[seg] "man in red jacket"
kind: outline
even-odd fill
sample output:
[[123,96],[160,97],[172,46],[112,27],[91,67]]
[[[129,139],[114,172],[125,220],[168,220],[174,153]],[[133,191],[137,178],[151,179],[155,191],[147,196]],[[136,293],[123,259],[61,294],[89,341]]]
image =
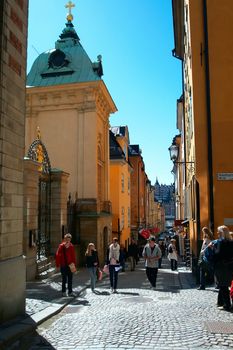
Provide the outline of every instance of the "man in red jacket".
[[67,297],[66,292],[66,284],[68,280],[68,295],[71,296],[75,296],[72,290],[72,285],[73,273],[72,273],[69,265],[73,263],[75,266],[76,264],[75,253],[73,244],[71,242],[71,238],[72,238],[71,234],[67,233],[64,237],[64,240],[59,246],[56,253],[56,266],[61,268],[60,269],[62,277],[62,295]]

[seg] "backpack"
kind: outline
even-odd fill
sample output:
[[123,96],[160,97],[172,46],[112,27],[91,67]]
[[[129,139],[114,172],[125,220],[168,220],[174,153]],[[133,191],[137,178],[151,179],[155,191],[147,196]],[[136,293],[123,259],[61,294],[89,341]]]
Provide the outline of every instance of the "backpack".
[[173,252],[173,249],[171,245],[168,247],[168,252],[171,253]]

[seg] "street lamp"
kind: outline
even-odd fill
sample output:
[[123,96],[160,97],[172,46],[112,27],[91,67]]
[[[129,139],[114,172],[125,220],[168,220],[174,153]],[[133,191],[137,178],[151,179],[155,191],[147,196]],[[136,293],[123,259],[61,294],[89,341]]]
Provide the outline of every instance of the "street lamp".
[[194,162],[192,161],[178,161],[179,153],[179,146],[177,144],[173,143],[168,149],[170,154],[170,158],[174,164],[174,165],[178,164],[182,164],[185,165],[190,164],[189,169],[192,171],[194,171]]

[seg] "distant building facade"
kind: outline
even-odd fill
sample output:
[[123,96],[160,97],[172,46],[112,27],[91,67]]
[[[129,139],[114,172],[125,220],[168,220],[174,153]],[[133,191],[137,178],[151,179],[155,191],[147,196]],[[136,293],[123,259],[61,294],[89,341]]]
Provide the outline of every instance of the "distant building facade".
[[175,185],[173,184],[168,185],[164,184],[160,184],[157,178],[155,185],[154,184],[155,190],[155,200],[164,208],[165,216],[165,229],[169,229],[173,227],[174,226],[175,214],[175,200],[174,196],[175,190]]

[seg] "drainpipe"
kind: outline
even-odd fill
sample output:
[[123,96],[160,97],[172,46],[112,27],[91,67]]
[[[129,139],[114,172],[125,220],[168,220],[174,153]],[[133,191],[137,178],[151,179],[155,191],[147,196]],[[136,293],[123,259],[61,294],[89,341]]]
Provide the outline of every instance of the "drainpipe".
[[211,230],[214,231],[214,206],[213,183],[213,167],[212,144],[212,135],[211,112],[211,106],[210,83],[210,78],[209,63],[208,40],[208,25],[207,4],[207,0],[203,0],[203,10],[204,28],[205,56],[205,72],[206,90],[206,94],[207,116],[207,136],[208,158],[208,166],[209,188],[209,209],[210,221],[209,225]]

